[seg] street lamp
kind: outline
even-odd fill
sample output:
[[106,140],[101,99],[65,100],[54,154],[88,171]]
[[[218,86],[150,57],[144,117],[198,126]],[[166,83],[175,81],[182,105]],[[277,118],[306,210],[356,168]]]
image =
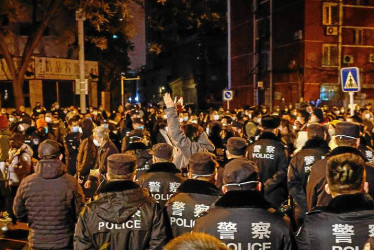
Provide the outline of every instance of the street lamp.
[[76,20],[78,24],[78,34],[79,56],[79,79],[80,85],[79,83],[80,93],[80,105],[81,111],[82,113],[86,113],[86,95],[85,97],[86,91],[85,73],[84,44],[84,29],[83,22],[86,20],[85,15],[83,9],[78,9],[76,12]]
[[121,102],[123,107],[124,105],[124,100],[125,102],[124,95],[124,81],[139,80],[140,80],[140,76],[129,78],[128,78],[123,75],[121,75]]

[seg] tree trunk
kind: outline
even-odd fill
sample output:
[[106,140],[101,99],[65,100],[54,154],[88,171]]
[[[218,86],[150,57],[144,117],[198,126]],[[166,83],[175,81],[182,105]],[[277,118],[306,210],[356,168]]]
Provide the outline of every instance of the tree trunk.
[[25,105],[25,101],[24,99],[22,85],[23,87],[24,77],[23,77],[18,76],[14,78],[12,82],[13,90],[13,94],[15,101],[16,108],[18,108]]

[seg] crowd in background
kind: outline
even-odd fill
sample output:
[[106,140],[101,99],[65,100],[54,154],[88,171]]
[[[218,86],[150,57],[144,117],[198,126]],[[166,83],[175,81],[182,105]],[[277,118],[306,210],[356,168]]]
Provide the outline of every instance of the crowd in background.
[[[48,110],[38,102],[29,114],[23,106],[11,113],[2,107],[0,117],[0,209],[2,220],[9,218],[16,224],[17,219],[27,221],[30,227],[29,244],[32,249],[72,248],[79,249],[160,249],[170,240],[185,233],[203,232],[219,239],[230,249],[281,249],[341,249],[350,246],[362,248],[374,240],[374,172],[373,161],[374,117],[371,103],[361,107],[356,104],[353,117],[347,107],[314,107],[306,102],[296,108],[292,106],[268,108],[255,106],[226,110],[222,108],[201,111],[192,106],[183,106],[183,99],[174,99],[166,92],[163,105],[126,104],[109,113],[101,107],[89,107],[86,114],[82,114],[77,107],[62,107],[56,102]],[[203,234],[195,234],[194,241],[220,248],[219,243]],[[168,244],[182,244],[174,241]]]

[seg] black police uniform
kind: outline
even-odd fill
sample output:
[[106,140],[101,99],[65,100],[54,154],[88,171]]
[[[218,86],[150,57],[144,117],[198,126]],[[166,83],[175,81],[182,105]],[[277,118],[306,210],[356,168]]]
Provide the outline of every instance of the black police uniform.
[[77,156],[79,151],[80,139],[80,133],[78,132],[69,132],[68,134],[64,136],[65,157],[67,169],[68,169],[68,173],[74,176],[76,172],[76,166]]
[[207,211],[213,202],[215,202],[220,196],[220,192],[218,188],[213,184],[208,182],[199,180],[191,179],[187,180],[178,188],[177,193],[170,198],[166,205],[167,211],[169,217],[173,235],[174,238],[185,233],[191,232],[194,225],[195,221],[202,213]]
[[144,143],[138,142],[134,142],[127,145],[126,153],[130,153],[134,155],[137,159],[137,165],[136,178],[137,180],[141,176],[148,171],[153,162],[152,160],[152,156],[149,152],[146,145]]
[[331,200],[327,207],[317,207],[307,214],[303,225],[297,234],[296,238],[299,250],[332,250],[330,249],[339,250],[373,249],[374,231],[374,202],[369,195],[361,193],[356,194],[340,195]]
[[323,158],[329,151],[329,147],[326,141],[322,139],[311,139],[306,142],[304,147],[297,153],[292,157],[288,170],[288,187],[289,191],[295,202],[296,207],[295,212],[297,218],[303,218],[305,213],[309,210],[307,209],[306,194],[306,186],[307,182],[311,169],[312,165],[317,161]]
[[162,208],[165,204],[174,193],[176,193],[178,187],[182,184],[185,179],[182,176],[180,172],[173,163],[166,162],[164,163],[156,163],[152,165],[148,171],[137,180],[138,183],[141,187],[148,188],[151,194],[155,200],[159,203]]
[[271,207],[270,203],[265,200],[260,192],[254,191],[229,191],[213,205],[211,209],[203,216],[196,220],[195,226],[193,232],[203,232],[214,236],[224,242],[229,249],[292,249],[294,244],[290,227],[287,221]]
[[247,148],[248,158],[256,163],[259,168],[260,176],[260,180],[263,184],[265,197],[273,206],[278,207],[287,199],[287,186],[286,181],[288,164],[288,160],[285,152],[285,148],[280,139],[270,132],[264,132],[255,143],[254,143]]
[[357,155],[363,158],[366,163],[366,178],[369,185],[369,193],[373,198],[374,194],[374,168],[361,153],[359,150],[352,147],[340,146],[331,151],[325,158],[318,161],[313,164],[311,172],[308,181],[306,191],[308,211],[309,210],[316,206],[326,206],[331,199],[331,195],[327,194],[325,190],[325,186],[327,183],[326,176],[326,172],[327,162],[330,157],[346,153],[352,153]]

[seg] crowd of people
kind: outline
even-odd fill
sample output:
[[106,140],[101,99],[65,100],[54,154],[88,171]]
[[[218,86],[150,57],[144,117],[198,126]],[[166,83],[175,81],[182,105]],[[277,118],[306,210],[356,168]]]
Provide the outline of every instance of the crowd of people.
[[373,155],[374,123],[371,103],[359,108],[356,104],[353,117],[345,107],[314,107],[307,102],[298,106],[276,107],[271,111],[265,107],[244,107],[229,111],[222,108],[199,111],[183,105],[183,98],[173,100],[170,94],[166,93],[162,105],[125,105],[110,113],[101,108],[89,107],[87,113],[81,114],[77,107],[62,108],[55,102],[48,111],[38,102],[30,114],[22,106],[12,114],[2,107],[0,118],[0,220],[27,221],[29,228],[28,247],[32,249],[274,249],[372,249],[374,240],[374,175]]

